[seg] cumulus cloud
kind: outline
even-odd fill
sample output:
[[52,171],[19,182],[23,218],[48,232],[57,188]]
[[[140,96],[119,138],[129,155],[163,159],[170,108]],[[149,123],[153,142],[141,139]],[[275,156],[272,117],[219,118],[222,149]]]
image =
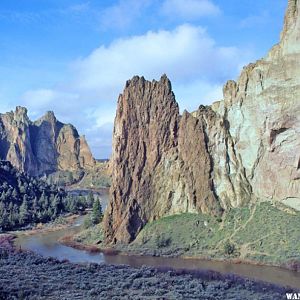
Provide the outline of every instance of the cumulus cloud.
[[221,98],[222,85],[226,79],[235,77],[241,65],[246,58],[246,52],[233,47],[219,47],[202,27],[185,24],[171,30],[150,31],[143,35],[119,39],[106,46],[102,45],[85,58],[79,59],[72,64],[70,72],[71,76],[68,82],[60,83],[60,88],[52,89],[42,89],[25,93],[23,97],[24,103],[35,112],[41,112],[50,109],[54,110],[63,121],[71,122],[80,129],[81,133],[85,133],[96,157],[108,157],[111,142],[112,125],[115,114],[116,104],[119,93],[121,93],[126,81],[135,75],[143,75],[147,80],[158,79],[165,72],[171,79],[175,93],[182,109],[194,110],[201,104],[208,104]]
[[162,13],[169,17],[178,19],[179,18],[183,19],[187,21],[194,20],[206,16],[215,16],[221,13],[221,11],[219,7],[215,5],[212,1],[208,0],[164,0],[162,7]]
[[144,8],[146,8],[151,2],[151,0],[119,0],[116,4],[108,7],[100,12],[99,18],[100,20],[100,24],[103,29],[112,28],[121,29],[125,29],[131,25],[134,20],[140,16]]
[[22,101],[23,105],[27,107],[29,111],[31,117],[35,118],[39,117],[47,110],[52,110],[58,112],[58,116],[63,117],[65,122],[70,122],[73,118],[69,115],[65,113],[72,107],[74,108],[72,110],[80,108],[79,96],[78,94],[65,92],[53,89],[38,89],[36,90],[30,90],[24,93],[22,97]]
[[219,80],[236,73],[240,60],[243,55],[236,47],[218,47],[215,42],[206,32],[203,28],[186,24],[182,25],[171,31],[161,30],[157,32],[150,31],[144,35],[131,37],[126,39],[118,39],[108,46],[102,46],[92,52],[89,56],[74,63],[73,67],[73,71],[76,75],[74,84],[80,91],[95,91],[102,92],[102,97],[110,98],[115,95],[116,89],[120,87],[129,78],[137,74],[151,79],[160,77],[161,73],[167,73],[173,81],[187,81],[199,77],[208,80]]
[[222,94],[223,84],[210,82],[203,80],[197,80],[197,79],[187,83],[179,83],[174,86],[174,92],[182,112],[185,109],[191,112],[197,109],[200,104],[205,105],[211,104],[213,102],[218,101],[222,99]]
[[54,90],[50,89],[39,89],[37,90],[32,90],[28,91],[23,95],[24,103],[29,106],[34,106],[37,108],[43,108],[47,106],[51,105],[51,103],[64,100],[63,101],[65,104],[65,101],[75,101],[78,99],[78,95]]

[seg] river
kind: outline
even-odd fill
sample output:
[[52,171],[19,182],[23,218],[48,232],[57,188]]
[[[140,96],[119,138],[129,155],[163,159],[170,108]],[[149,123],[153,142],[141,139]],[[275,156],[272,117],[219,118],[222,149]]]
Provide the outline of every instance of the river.
[[[144,265],[156,267],[168,267],[176,269],[207,269],[217,271],[223,273],[231,273],[242,276],[286,286],[290,286],[296,288],[300,288],[300,273],[295,272],[276,267],[251,265],[247,264],[235,264],[224,262],[211,261],[195,259],[170,258],[146,256],[122,255],[108,255],[101,253],[91,253],[83,250],[79,250],[60,244],[57,240],[64,236],[76,233],[80,231],[84,216],[80,216],[70,227],[52,232],[43,233],[39,233],[32,235],[20,235],[15,242],[16,246],[29,250],[46,257],[54,257],[61,260],[65,259],[75,263],[85,263],[90,262],[95,263],[118,264],[125,264],[134,267],[140,267]],[[104,208],[107,202],[107,195],[103,195]]]

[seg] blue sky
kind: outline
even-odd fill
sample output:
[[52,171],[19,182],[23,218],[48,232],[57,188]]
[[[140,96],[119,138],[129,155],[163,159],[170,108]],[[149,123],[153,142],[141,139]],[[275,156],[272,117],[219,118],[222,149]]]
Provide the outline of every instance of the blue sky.
[[126,80],[135,75],[143,75],[148,79],[159,79],[162,73],[166,73],[172,81],[174,91],[181,109],[195,110],[200,104],[209,104],[222,98],[222,85],[229,79],[236,79],[242,66],[264,56],[271,46],[278,42],[287,0],[225,0],[126,0],[112,1],[86,0],[0,0],[0,113],[12,110],[18,105],[27,106],[31,119],[36,119],[49,110],[53,110],[60,121],[74,124],[81,134],[85,134],[96,158],[109,157],[111,150],[111,138],[117,98],[122,91]]

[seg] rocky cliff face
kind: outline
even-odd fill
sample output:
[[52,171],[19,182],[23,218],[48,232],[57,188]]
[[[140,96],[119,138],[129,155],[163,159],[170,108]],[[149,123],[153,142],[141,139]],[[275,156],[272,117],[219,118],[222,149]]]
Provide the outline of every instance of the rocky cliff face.
[[262,200],[284,201],[290,199],[300,200],[300,170],[299,166],[300,154],[300,50],[300,19],[298,13],[300,6],[300,2],[296,0],[289,0],[285,21],[280,43],[274,47],[265,58],[245,67],[237,82],[228,82],[224,88],[224,101],[213,106],[217,113],[226,117],[230,126],[229,131],[234,143],[236,151],[240,156],[246,177],[251,184],[254,196]]
[[284,27],[279,44],[273,47],[265,58],[245,67],[237,81],[228,81],[224,87],[224,100],[215,103],[210,107],[201,107],[191,114],[185,111],[181,117],[169,81],[164,75],[159,82],[148,82],[138,76],[127,82],[124,92],[119,98],[113,139],[112,173],[113,177],[110,202],[105,217],[105,229],[107,242],[130,242],[147,222],[166,215],[185,212],[203,212],[217,215],[223,210],[257,201],[280,201],[289,204],[289,201],[300,202],[300,36],[300,19],[298,13],[300,6],[299,0],[289,0]]
[[0,158],[9,161],[18,169],[35,176],[54,172],[58,170],[64,170],[75,171],[81,169],[87,169],[93,167],[95,163],[85,138],[79,136],[77,130],[71,125],[62,123],[58,121],[52,112],[47,112],[45,116],[34,122],[31,122],[28,117],[26,108],[21,107],[17,107],[15,112],[11,112],[4,114],[0,114]]
[[180,117],[178,106],[171,88],[171,84],[166,76],[162,76],[161,80],[149,82],[143,78],[135,77],[127,82],[124,92],[119,98],[113,138],[113,153],[111,163],[113,177],[111,191],[111,200],[107,210],[105,221],[107,238],[111,241],[123,241],[128,242],[134,239],[135,235],[147,222],[169,214],[188,212],[208,212],[219,214],[221,209],[218,197],[215,193],[212,177],[213,164],[208,147],[206,133],[206,125],[204,120],[195,118],[186,112]]

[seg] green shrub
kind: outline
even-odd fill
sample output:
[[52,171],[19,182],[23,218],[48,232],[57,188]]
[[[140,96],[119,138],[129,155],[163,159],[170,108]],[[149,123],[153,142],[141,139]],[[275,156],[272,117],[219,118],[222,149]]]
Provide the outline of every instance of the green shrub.
[[87,229],[93,226],[94,226],[92,219],[90,215],[87,215],[84,219],[83,225],[84,229]]
[[160,248],[168,247],[171,243],[171,238],[169,237],[167,237],[163,234],[159,234],[161,235],[156,236],[155,242],[157,247]]
[[228,240],[224,245],[224,253],[227,255],[232,255],[235,251],[235,245],[231,243]]

